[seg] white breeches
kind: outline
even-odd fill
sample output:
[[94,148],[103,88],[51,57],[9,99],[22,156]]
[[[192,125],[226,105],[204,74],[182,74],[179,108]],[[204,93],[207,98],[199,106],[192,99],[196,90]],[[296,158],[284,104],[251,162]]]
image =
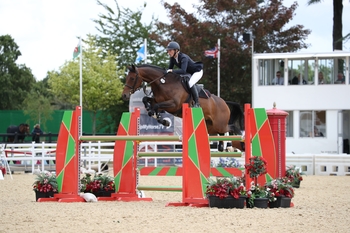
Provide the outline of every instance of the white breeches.
[[191,77],[189,81],[189,86],[192,87],[194,85],[201,79],[203,74],[203,70],[200,71],[195,73],[191,76]]

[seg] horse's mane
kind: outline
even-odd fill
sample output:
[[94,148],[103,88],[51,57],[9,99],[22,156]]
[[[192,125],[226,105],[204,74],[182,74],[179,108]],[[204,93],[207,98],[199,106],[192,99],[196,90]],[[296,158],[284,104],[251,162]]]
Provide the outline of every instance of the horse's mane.
[[147,64],[144,64],[136,66],[139,68],[143,68],[143,67],[156,69],[162,72],[162,73],[166,73],[166,70],[164,68],[154,65]]

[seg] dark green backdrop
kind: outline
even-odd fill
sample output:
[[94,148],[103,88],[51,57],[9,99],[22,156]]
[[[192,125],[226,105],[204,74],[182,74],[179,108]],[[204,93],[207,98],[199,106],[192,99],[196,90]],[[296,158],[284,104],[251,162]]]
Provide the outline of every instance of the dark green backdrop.
[[[24,115],[23,111],[19,110],[2,110],[0,113],[0,133],[6,133],[7,127],[10,125],[18,125],[21,123],[26,123],[30,124],[30,132],[32,131],[35,124],[40,123],[31,121],[27,115]],[[63,114],[65,110],[55,110],[52,115],[52,120],[48,120],[45,124],[41,124],[41,128],[44,133],[49,133],[58,134],[60,125],[62,120]],[[92,134],[92,123],[91,114],[87,111],[83,111],[83,133],[88,134]],[[99,124],[98,117],[100,113],[97,113],[96,127]],[[97,133],[103,133],[102,132],[95,132]]]

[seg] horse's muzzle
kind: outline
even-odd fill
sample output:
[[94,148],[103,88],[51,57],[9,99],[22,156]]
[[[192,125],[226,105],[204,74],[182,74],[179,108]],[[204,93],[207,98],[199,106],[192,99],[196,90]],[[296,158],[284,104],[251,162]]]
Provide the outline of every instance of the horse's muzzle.
[[128,95],[124,93],[123,95],[122,93],[122,98],[124,101],[128,101],[130,99],[130,95]]

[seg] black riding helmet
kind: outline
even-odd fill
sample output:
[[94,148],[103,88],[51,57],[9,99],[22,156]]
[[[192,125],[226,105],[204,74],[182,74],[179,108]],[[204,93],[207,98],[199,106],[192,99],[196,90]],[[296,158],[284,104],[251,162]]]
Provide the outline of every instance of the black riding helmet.
[[172,49],[176,50],[180,50],[180,47],[178,43],[173,41],[169,43],[166,49],[167,50],[174,50]]

